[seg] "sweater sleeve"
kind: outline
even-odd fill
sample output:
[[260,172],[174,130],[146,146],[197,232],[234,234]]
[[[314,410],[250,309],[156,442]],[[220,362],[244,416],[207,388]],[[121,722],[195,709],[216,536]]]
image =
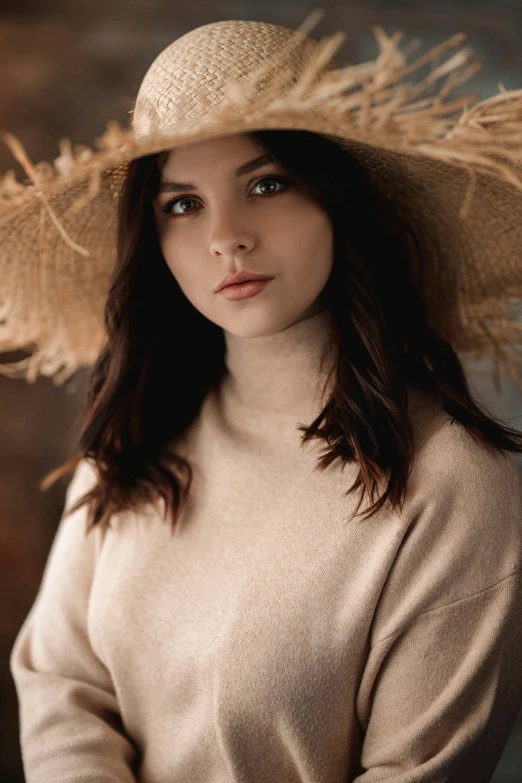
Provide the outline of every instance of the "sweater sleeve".
[[489,783],[522,703],[522,590],[521,567],[522,533],[522,500],[519,475],[514,456],[490,453],[465,443],[466,436],[460,431],[456,448],[446,435],[439,440],[433,462],[425,468],[423,482],[428,484],[428,498],[416,505],[392,567],[375,616],[371,647],[357,696],[357,715],[365,733],[361,755],[361,772],[353,783]]
[[[11,653],[10,664],[19,702],[20,740],[26,783],[84,783],[95,780],[99,783],[135,783],[132,765],[138,753],[125,733],[119,711],[117,698],[109,672],[91,647],[88,630],[88,605],[101,532],[97,527],[85,537],[87,508],[85,504],[67,518],[63,515],[53,542],[36,599],[17,636]],[[64,511],[91,486],[95,471],[84,459],[78,466],[67,490]]]

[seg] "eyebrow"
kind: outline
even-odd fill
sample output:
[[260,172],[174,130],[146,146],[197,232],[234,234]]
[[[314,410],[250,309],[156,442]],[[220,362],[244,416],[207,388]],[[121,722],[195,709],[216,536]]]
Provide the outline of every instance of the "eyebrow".
[[[275,162],[275,158],[270,153],[266,153],[241,165],[235,170],[234,175],[236,178],[240,177],[266,165],[271,162]],[[158,193],[166,192],[173,193],[189,190],[198,190],[197,186],[193,183],[187,183],[171,181],[164,181],[159,184]]]

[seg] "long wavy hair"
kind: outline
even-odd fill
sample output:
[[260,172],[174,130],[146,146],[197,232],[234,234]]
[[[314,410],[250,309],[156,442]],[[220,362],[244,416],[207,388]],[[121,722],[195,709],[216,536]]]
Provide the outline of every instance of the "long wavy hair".
[[[394,509],[402,509],[414,453],[413,431],[407,412],[407,385],[439,394],[445,410],[481,443],[502,452],[522,453],[522,433],[503,425],[472,398],[461,362],[450,344],[429,326],[413,272],[422,262],[415,232],[370,184],[364,168],[349,151],[331,139],[308,131],[263,130],[246,134],[272,154],[295,180],[306,187],[330,216],[334,234],[333,270],[320,296],[331,311],[336,354],[332,391],[322,412],[307,426],[300,426],[302,443],[316,437],[327,444],[316,466],[323,470],[336,459],[359,464],[359,473],[347,494],[362,488],[356,515],[367,492],[370,502],[365,520],[389,502]],[[87,399],[77,453],[41,481],[44,490],[64,474],[74,471],[83,458],[96,463],[97,482],[66,513],[89,503],[88,532],[97,524],[109,525],[111,515],[163,498],[174,528],[191,486],[192,470],[189,461],[171,448],[198,414],[203,399],[225,373],[223,329],[206,318],[188,301],[163,258],[156,232],[152,206],[166,153],[139,158],[129,165],[119,201],[117,257],[104,312],[107,341],[88,377]],[[377,490],[384,481],[385,491],[375,500]]]

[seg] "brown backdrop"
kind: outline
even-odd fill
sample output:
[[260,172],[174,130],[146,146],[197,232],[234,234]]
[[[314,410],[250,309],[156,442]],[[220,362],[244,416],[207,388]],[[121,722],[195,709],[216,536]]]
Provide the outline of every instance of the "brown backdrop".
[[[149,64],[168,43],[195,26],[222,19],[252,19],[284,24],[295,28],[315,5],[301,0],[260,0],[175,3],[164,0],[46,0],[1,0],[0,5],[0,129],[12,132],[22,141],[33,161],[57,157],[59,137],[67,136],[75,143],[91,144],[111,117],[126,125],[136,90]],[[8,666],[9,654],[16,634],[35,597],[63,504],[65,481],[42,494],[36,486],[43,474],[72,453],[82,404],[84,373],[78,375],[75,388],[57,388],[46,378],[32,384],[0,377],[0,572],[3,576],[0,598],[0,780],[9,783],[23,782],[19,745],[17,701]],[[321,5],[326,14],[313,33],[316,37],[343,29],[349,36],[336,58],[339,63],[373,58],[378,52],[370,26],[381,23],[389,35],[398,28],[404,30],[408,39],[419,36],[430,46],[459,31],[467,31],[469,43],[484,60],[486,70],[462,88],[486,97],[496,91],[499,80],[508,88],[522,87],[522,14],[519,0],[476,0],[472,2],[385,0],[357,2],[325,0]],[[496,413],[519,426],[522,409],[522,393],[506,378],[498,395],[483,374],[489,364],[464,361],[478,399]],[[522,779],[522,716],[513,731],[493,780],[500,783]],[[16,167],[7,149],[0,145],[0,172]]]

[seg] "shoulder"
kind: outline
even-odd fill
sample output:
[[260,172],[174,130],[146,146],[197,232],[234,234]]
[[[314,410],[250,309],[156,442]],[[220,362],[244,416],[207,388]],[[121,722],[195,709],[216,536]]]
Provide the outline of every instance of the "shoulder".
[[410,418],[414,432],[416,450],[412,467],[409,490],[410,506],[426,500],[430,493],[436,490],[467,497],[471,503],[477,496],[485,496],[493,501],[507,491],[515,494],[521,490],[520,473],[515,456],[483,442],[460,422],[445,411],[440,402],[431,398],[417,395],[412,404]]
[[448,542],[464,555],[475,556],[477,564],[483,561],[485,579],[490,571],[492,581],[520,569],[522,561],[522,486],[520,472],[514,455],[482,442],[461,423],[448,416],[419,449],[411,475],[409,525],[408,534],[412,535],[416,526],[428,525],[431,530]]
[[95,463],[88,458],[82,458],[76,467],[70,480],[66,491],[65,508],[68,509],[82,496],[96,485],[97,479],[97,475]]
[[477,441],[461,423],[440,410],[414,428],[417,440],[417,447],[396,542],[396,549],[382,594],[375,630],[380,638],[412,617],[472,596],[521,571],[522,563],[522,482],[514,454],[496,450]]
[[88,529],[89,501],[83,502],[75,511],[70,509],[85,497],[97,484],[98,476],[95,462],[88,458],[82,458],[75,469],[66,490],[63,510],[56,533],[53,547],[66,547],[70,549],[81,548],[93,548],[96,552],[100,551],[105,534],[105,529],[97,525],[92,530]]

